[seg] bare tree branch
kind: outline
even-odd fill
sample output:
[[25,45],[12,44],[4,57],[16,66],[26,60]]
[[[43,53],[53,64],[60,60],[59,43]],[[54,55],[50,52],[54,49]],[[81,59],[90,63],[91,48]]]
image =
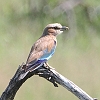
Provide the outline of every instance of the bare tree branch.
[[0,100],[13,100],[18,90],[25,81],[29,78],[34,75],[39,75],[39,76],[44,78],[50,82],[53,83],[54,86],[57,87],[58,87],[58,84],[62,85],[64,87],[75,95],[81,100],[96,100],[98,99],[94,99],[91,97],[85,92],[77,86],[72,82],[57,72],[53,69],[48,69],[46,66],[46,65],[41,66],[40,68],[32,72],[28,72],[26,76],[22,79],[20,78],[22,74],[23,75],[24,74],[24,70],[22,70],[23,64],[20,66],[19,67],[16,72],[12,79],[10,80],[9,84],[6,89],[2,94]]

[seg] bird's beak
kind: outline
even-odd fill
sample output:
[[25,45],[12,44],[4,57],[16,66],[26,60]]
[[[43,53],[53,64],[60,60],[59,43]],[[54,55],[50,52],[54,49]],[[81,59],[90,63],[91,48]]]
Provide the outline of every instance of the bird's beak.
[[69,30],[69,27],[63,26],[62,27],[60,30],[62,31]]

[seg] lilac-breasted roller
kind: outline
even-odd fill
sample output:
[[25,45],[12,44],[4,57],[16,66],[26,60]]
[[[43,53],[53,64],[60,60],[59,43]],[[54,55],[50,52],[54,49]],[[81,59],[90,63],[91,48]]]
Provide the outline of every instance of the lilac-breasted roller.
[[41,37],[36,41],[32,47],[29,55],[25,65],[27,67],[24,67],[24,68],[26,72],[31,71],[29,72],[33,71],[37,69],[45,63],[46,64],[47,64],[46,62],[51,58],[55,51],[57,45],[57,41],[56,37],[57,35],[62,33],[63,31],[68,29],[68,27],[64,26],[60,25],[62,24],[56,23],[52,23],[54,24],[48,24],[45,28]]

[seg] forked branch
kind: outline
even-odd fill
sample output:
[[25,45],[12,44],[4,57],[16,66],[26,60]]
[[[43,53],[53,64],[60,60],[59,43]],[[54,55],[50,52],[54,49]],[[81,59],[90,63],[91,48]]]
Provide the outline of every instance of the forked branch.
[[39,76],[44,78],[50,82],[53,83],[54,86],[57,87],[58,87],[58,84],[62,85],[64,87],[75,95],[81,100],[96,100],[98,99],[94,99],[91,97],[85,92],[77,86],[72,82],[57,72],[53,69],[48,69],[46,66],[46,65],[41,66],[40,68],[35,71],[31,72],[28,72],[26,76],[22,79],[21,80],[21,75],[25,74],[24,73],[24,70],[22,70],[23,64],[20,66],[19,67],[16,72],[12,79],[10,80],[9,84],[5,90],[2,94],[0,100],[13,100],[18,90],[25,81],[29,78],[34,75],[39,75]]

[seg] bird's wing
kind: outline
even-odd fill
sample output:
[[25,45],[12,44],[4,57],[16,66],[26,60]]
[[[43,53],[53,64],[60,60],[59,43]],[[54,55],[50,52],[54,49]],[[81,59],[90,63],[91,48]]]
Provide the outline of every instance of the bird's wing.
[[[41,60],[40,58],[43,56],[45,56],[47,53],[51,51],[53,47],[56,46],[56,43],[55,43],[56,41],[53,38],[45,38],[44,37],[39,39],[35,44],[32,46],[29,56],[28,57],[26,64],[28,68],[29,66],[32,66],[32,65],[37,64],[36,62],[39,60]],[[46,60],[45,58],[44,60]],[[46,51],[46,52],[45,52]],[[42,59],[43,60],[43,59]],[[45,61],[46,62],[46,61]],[[35,66],[34,67],[35,67]]]

